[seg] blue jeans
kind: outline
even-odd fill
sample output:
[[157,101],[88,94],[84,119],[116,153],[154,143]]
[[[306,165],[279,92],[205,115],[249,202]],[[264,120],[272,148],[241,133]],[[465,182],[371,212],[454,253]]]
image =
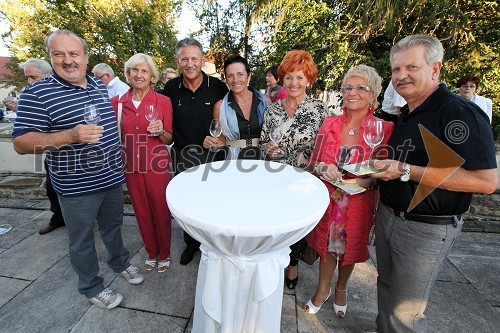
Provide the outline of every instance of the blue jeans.
[[103,192],[87,195],[72,197],[66,197],[58,195],[59,200],[68,231],[70,260],[73,267],[78,276],[78,291],[89,299],[104,291],[103,278],[98,275],[99,269],[97,253],[95,247],[93,227],[97,219],[99,233],[108,251],[108,266],[116,273],[120,273],[130,266],[128,250],[123,245],[121,230],[123,219],[123,196],[122,187],[118,186]]
[[408,220],[395,215],[381,202],[378,207],[375,223],[376,247],[378,277],[377,282],[378,306],[378,315],[376,319],[377,331],[382,333],[403,332],[427,332],[427,320],[424,313],[426,308],[429,295],[441,266],[452,246],[462,227],[463,221],[458,221],[457,225],[440,225],[430,224]]

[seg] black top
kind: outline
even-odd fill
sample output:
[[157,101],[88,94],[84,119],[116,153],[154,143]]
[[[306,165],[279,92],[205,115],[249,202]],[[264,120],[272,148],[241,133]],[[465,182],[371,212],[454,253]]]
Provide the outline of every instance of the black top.
[[262,126],[259,126],[257,108],[258,110],[259,100],[257,94],[253,92],[252,96],[252,102],[250,115],[250,119],[248,120],[245,118],[241,109],[237,103],[232,92],[229,92],[228,99],[228,104],[235,110],[237,118],[240,135],[240,139],[260,138]]
[[223,82],[216,78],[208,76],[202,71],[203,81],[200,87],[194,93],[183,85],[183,76],[171,79],[166,83],[162,93],[171,99],[173,110],[173,140],[177,148],[182,148],[189,145],[202,145],[204,138],[210,135],[209,130],[210,124],[213,118],[213,108],[215,103],[223,98],[228,91],[227,87]]
[[[425,166],[430,162],[419,125],[431,132],[434,136],[464,159],[462,167],[468,170],[496,169],[496,161],[494,143],[488,117],[477,105],[449,91],[445,84],[440,84],[437,90],[413,111],[409,113],[408,105],[404,106],[393,133],[388,143],[390,152],[390,158],[406,162],[412,165]],[[422,200],[411,212],[415,214],[436,215],[454,215],[466,212],[471,202],[472,193],[456,192],[443,189],[434,189],[429,195]],[[380,190],[382,202],[393,209],[406,212],[419,184],[413,181],[402,182],[398,179],[381,183]],[[444,159],[439,166],[457,166]]]
[[223,82],[216,78],[208,76],[202,71],[203,81],[199,88],[194,92],[187,88],[183,84],[183,76],[171,79],[166,83],[162,93],[171,99],[173,111],[173,138],[174,146],[171,152],[173,160],[174,172],[178,173],[197,165],[217,160],[224,159],[222,153],[216,153],[210,152],[202,146],[204,138],[210,135],[209,129],[213,116],[213,108],[216,102],[222,99],[228,91],[227,87]]

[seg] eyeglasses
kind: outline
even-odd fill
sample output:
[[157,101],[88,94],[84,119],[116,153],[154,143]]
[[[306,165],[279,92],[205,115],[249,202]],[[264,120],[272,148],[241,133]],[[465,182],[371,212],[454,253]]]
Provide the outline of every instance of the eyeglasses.
[[102,80],[103,77],[107,75],[107,73],[104,74],[100,76],[95,76],[98,78]]
[[343,87],[341,87],[341,92],[343,93],[347,92],[351,92],[351,91],[355,90],[359,92],[372,92],[372,90],[370,87],[361,85],[362,86],[353,87],[349,86]]
[[461,85],[461,88],[467,89],[465,88],[472,88],[470,89],[476,88],[476,85],[471,85],[463,84],[465,85]]

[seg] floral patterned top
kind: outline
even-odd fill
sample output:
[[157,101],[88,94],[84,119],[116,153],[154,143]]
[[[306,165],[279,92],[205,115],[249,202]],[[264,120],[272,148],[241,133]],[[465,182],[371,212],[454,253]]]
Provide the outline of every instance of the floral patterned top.
[[265,146],[269,141],[270,129],[277,124],[281,123],[283,127],[283,137],[279,144],[280,149],[284,152],[283,159],[273,160],[303,169],[306,169],[310,157],[313,149],[317,133],[324,119],[330,115],[327,107],[324,103],[309,96],[307,96],[299,105],[294,115],[291,119],[284,109],[281,100],[274,104],[267,105],[264,115],[264,121],[262,129],[260,142],[262,150],[265,151]]

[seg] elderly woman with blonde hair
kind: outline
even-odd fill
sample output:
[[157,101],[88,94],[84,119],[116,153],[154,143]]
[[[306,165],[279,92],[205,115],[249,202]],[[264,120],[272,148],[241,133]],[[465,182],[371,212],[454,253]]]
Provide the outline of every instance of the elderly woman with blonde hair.
[[125,64],[125,74],[127,81],[131,86],[130,90],[122,96],[114,96],[111,101],[117,116],[125,160],[126,182],[144,244],[149,257],[145,262],[145,270],[152,270],[157,266],[158,272],[164,272],[168,269],[170,262],[171,228],[171,216],[165,198],[165,190],[171,178],[169,167],[170,157],[166,145],[172,143],[172,106],[169,98],[154,91],[152,87],[159,79],[158,71],[150,55],[139,53],[132,56]]
[[350,156],[350,163],[362,162],[371,154],[370,147],[364,142],[363,134],[369,121],[380,120],[384,134],[383,145],[387,142],[393,130],[394,124],[377,119],[373,114],[378,105],[377,98],[380,93],[382,80],[374,68],[364,65],[359,65],[349,69],[342,81],[343,115],[327,117],[321,126],[310,161],[310,170],[324,181],[330,193],[330,203],[323,217],[306,238],[307,242],[321,257],[319,268],[319,282],[315,293],[305,306],[306,313],[316,314],[331,295],[331,279],[338,264],[338,279],[335,287],[333,307],[337,316],[344,317],[347,310],[347,283],[356,263],[364,262],[369,258],[367,244],[370,231],[379,197],[378,190],[374,188],[374,181],[368,177],[357,177],[348,173],[344,178],[346,183],[354,183],[367,189],[362,193],[349,195],[333,184],[344,176],[338,166],[340,158],[338,153],[342,151]]

